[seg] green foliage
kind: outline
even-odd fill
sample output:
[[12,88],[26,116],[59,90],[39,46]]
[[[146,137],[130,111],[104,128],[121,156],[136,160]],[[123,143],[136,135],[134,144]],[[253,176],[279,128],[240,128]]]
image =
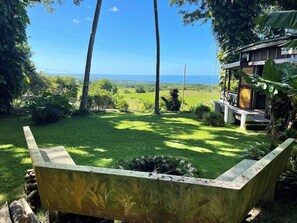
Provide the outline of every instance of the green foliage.
[[137,86],[135,91],[137,92],[135,93],[145,93],[146,91],[144,86],[142,85],[138,86]]
[[258,143],[260,142],[255,142],[255,144],[250,145],[249,148],[245,149],[243,154],[242,156],[247,159],[259,160],[276,148],[277,146],[274,142],[268,143],[264,142]]
[[118,90],[115,84],[113,84],[110,80],[106,79],[101,79],[103,80],[98,81],[97,86],[98,86],[100,90],[101,89],[105,90],[114,94],[117,93]]
[[37,73],[32,73],[29,75],[28,76],[30,80],[31,81],[27,84],[27,88],[26,90],[29,94],[33,94],[35,96],[41,96],[44,92],[49,91],[51,82],[50,81],[47,77],[45,73],[41,72]]
[[152,111],[154,108],[154,103],[153,103],[148,100],[141,100],[142,104],[142,108],[140,108],[144,111]]
[[210,108],[208,106],[201,104],[202,105],[198,105],[195,109],[195,115],[196,115],[198,119],[200,119],[204,118],[207,113],[210,112]]
[[[270,112],[270,118],[271,122],[269,124],[268,133],[275,136],[279,133],[279,129],[277,125],[277,119],[283,118],[293,117],[293,114],[287,114],[296,110],[291,108],[290,102],[286,102],[289,100],[294,103],[294,97],[296,96],[297,90],[294,85],[297,75],[297,69],[294,65],[287,63],[277,65],[272,59],[268,59],[265,64],[263,70],[263,78],[256,74],[250,75],[242,71],[238,72],[245,78],[247,82],[251,84],[254,89],[262,93],[266,94],[268,101],[268,108]],[[296,107],[297,104],[292,103],[293,107]],[[289,109],[282,110],[284,106]],[[280,107],[281,103],[283,106]]]
[[129,106],[126,100],[122,98],[121,98],[117,101],[116,105],[116,109],[117,108],[121,111],[127,111],[129,107]]
[[295,138],[296,140],[297,136],[297,130],[292,128],[288,128],[290,129],[286,129],[284,133],[287,139],[288,138]]
[[77,81],[74,77],[68,76],[48,76],[47,78],[50,84],[49,88],[49,92],[50,92],[53,94],[58,94],[68,98],[75,98],[77,97],[78,89],[79,86]]
[[176,158],[168,156],[162,156],[143,156],[139,158],[135,158],[127,160],[118,160],[116,168],[146,172],[152,172],[168,174],[173,175],[186,176],[193,177],[198,175],[198,170],[192,166],[193,165],[184,160],[180,158]]
[[225,126],[224,118],[222,114],[218,114],[213,112],[209,112],[203,119],[203,123],[204,125],[213,126],[221,127]]
[[[235,1],[227,0],[218,1],[206,0],[170,0],[170,4],[185,8],[187,9],[179,11],[183,16],[183,20],[184,24],[191,24],[201,20],[204,23],[211,19],[213,32],[221,49],[217,56],[221,63],[227,63],[237,61],[239,56],[233,52],[240,47],[258,41],[261,36],[265,38],[267,34],[272,35],[283,33],[281,30],[275,30],[263,32],[262,30],[257,30],[257,25],[252,21],[257,17],[267,10],[267,9],[272,7],[296,9],[296,1],[287,1],[265,0],[258,1],[256,0],[240,0]],[[193,7],[186,7],[189,5]]]
[[31,102],[31,103],[30,107],[32,111],[32,120],[38,125],[58,122],[60,119],[65,117],[71,113],[71,106],[69,103],[68,99],[62,96],[47,93],[39,97],[34,98]]
[[101,90],[100,94],[93,95],[89,95],[88,99],[89,101],[89,108],[96,110],[112,109],[116,107],[115,106],[114,100],[112,96],[109,92]]
[[25,76],[31,72],[35,72],[35,69],[30,60],[31,53],[28,44],[27,45],[26,29],[29,19],[27,15],[26,8],[29,4],[28,1],[18,1],[15,0],[11,1],[0,1],[0,66],[0,115],[3,114],[8,113],[10,109],[12,100],[20,96],[23,90],[26,80]]
[[92,95],[98,95],[102,93],[103,92],[107,92],[111,94],[112,95],[116,94],[118,90],[117,86],[110,81],[111,80],[105,79],[101,79],[101,80],[91,83],[90,86],[89,94]]
[[297,10],[291,10],[287,11],[277,11],[269,13],[266,14],[258,18],[257,19],[256,21],[258,25],[262,28],[269,26],[276,28],[292,29],[297,30]]
[[172,111],[179,111],[180,109],[181,103],[178,99],[178,93],[179,93],[178,89],[173,89],[169,92],[170,95],[170,99],[166,99],[165,97],[161,97],[161,99],[165,102],[167,110]]

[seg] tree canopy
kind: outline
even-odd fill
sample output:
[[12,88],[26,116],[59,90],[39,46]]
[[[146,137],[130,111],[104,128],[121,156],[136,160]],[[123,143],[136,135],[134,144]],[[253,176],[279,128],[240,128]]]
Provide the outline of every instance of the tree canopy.
[[198,21],[203,22],[211,21],[213,32],[217,41],[221,51],[218,55],[218,57],[222,63],[232,62],[238,59],[238,55],[234,52],[237,48],[259,40],[262,37],[284,33],[279,29],[273,30],[273,32],[269,31],[259,33],[257,26],[254,22],[254,19],[265,12],[267,9],[272,7],[280,9],[295,9],[297,6],[297,2],[293,0],[283,0],[279,1],[275,0],[214,0],[170,0],[170,4],[183,8],[190,5],[193,10],[181,10],[180,12],[183,16],[183,24],[193,24]]
[[29,4],[28,1],[9,0],[0,1],[0,34],[1,32],[0,39],[0,114],[8,113],[12,99],[20,95],[24,85],[25,76],[29,73],[36,71],[30,60],[31,53],[27,42],[26,31],[27,24],[30,22],[26,12],[26,8]]

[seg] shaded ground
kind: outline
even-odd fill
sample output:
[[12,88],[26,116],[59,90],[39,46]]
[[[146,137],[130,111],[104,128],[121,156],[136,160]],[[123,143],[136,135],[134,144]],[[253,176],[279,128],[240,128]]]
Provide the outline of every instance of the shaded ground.
[[76,164],[81,165],[112,167],[117,160],[145,156],[164,155],[180,157],[188,161],[202,173],[200,177],[209,178],[215,178],[240,161],[243,150],[256,141],[260,142],[270,140],[262,133],[248,132],[240,130],[237,126],[228,125],[223,128],[215,128],[202,125],[193,114],[173,113],[163,114],[159,116],[140,113],[109,113],[105,114],[99,114],[89,117],[69,118],[58,123],[45,126],[34,126],[28,118],[12,118],[0,119],[0,180],[1,184],[0,191],[0,203],[20,198],[22,194],[23,177],[27,169],[31,168],[31,162],[23,133],[22,127],[29,124],[39,147],[46,147],[64,145]]
[[253,215],[244,222],[257,223],[297,223],[297,184],[289,186],[282,186],[278,185],[276,189],[275,201],[271,203],[261,204],[257,205],[249,214]]

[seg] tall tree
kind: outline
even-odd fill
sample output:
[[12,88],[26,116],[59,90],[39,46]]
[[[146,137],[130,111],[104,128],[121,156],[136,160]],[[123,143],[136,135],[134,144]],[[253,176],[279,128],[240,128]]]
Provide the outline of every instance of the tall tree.
[[159,94],[160,76],[160,41],[159,28],[158,15],[158,11],[157,0],[154,0],[154,9],[155,25],[156,43],[156,74],[155,93],[155,101],[154,114],[160,114],[159,103]]
[[21,94],[25,83],[25,77],[31,70],[34,71],[34,66],[31,66],[30,58],[31,54],[30,49],[27,42],[26,31],[27,24],[29,23],[29,19],[27,15],[26,8],[28,5],[28,1],[20,1],[2,0],[0,3],[0,12],[1,16],[0,23],[0,90],[0,114],[7,114],[10,109],[12,100]]
[[102,0],[97,0],[95,12],[93,21],[92,28],[89,41],[87,56],[86,61],[85,72],[83,86],[81,101],[80,107],[80,111],[84,111],[88,109],[88,96],[89,88],[90,74],[92,57],[94,45],[96,34],[98,22],[99,19],[102,2]]

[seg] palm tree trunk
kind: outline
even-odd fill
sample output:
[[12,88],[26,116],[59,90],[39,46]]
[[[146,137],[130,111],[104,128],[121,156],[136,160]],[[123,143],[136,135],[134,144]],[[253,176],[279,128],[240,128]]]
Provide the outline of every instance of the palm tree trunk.
[[92,30],[90,36],[87,55],[85,71],[83,87],[81,101],[80,107],[80,111],[83,111],[88,109],[88,98],[89,86],[90,74],[92,57],[94,45],[96,34],[97,26],[99,18],[102,2],[102,0],[97,0],[97,2],[94,17],[92,26]]
[[158,13],[157,0],[154,0],[154,6],[155,24],[156,42],[156,74],[155,93],[155,103],[154,114],[160,114],[159,107],[159,92],[160,74],[160,41],[159,32]]

